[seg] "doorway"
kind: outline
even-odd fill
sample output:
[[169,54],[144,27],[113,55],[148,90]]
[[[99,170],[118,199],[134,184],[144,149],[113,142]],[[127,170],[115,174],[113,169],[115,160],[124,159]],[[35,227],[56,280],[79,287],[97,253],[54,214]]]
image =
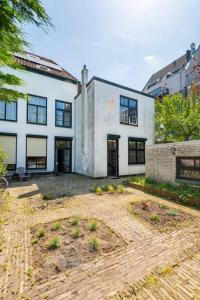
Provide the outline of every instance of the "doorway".
[[118,139],[108,139],[107,142],[107,175],[113,177],[117,177],[118,175]]
[[72,161],[72,143],[71,139],[67,138],[55,138],[55,171],[58,173],[71,173],[71,168],[72,164],[71,159]]

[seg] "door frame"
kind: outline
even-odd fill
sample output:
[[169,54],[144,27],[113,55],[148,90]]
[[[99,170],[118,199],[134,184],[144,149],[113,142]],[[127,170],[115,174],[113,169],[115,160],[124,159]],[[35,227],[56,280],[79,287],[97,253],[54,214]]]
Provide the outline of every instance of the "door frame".
[[109,164],[108,155],[108,142],[109,140],[113,140],[116,141],[117,147],[116,152],[117,150],[117,162],[116,160],[117,166],[117,172],[116,177],[120,176],[119,175],[119,140],[120,136],[118,135],[114,135],[108,134],[107,137],[107,176],[110,177],[112,177],[108,175],[108,162]]
[[57,140],[61,140],[70,141],[70,171],[68,172],[61,172],[64,173],[68,174],[72,173],[72,139],[74,138],[70,137],[65,137],[59,136],[55,136],[54,139],[54,172],[57,173],[58,173],[57,169],[56,160],[57,162],[56,151],[56,142]]

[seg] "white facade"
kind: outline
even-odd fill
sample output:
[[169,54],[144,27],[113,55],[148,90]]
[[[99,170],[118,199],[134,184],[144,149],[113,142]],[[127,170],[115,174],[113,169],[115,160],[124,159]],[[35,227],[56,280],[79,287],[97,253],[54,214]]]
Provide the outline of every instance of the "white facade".
[[[0,133],[17,134],[17,151],[16,166],[26,168],[26,139],[27,135],[32,135],[47,136],[47,168],[43,171],[48,172],[53,172],[55,167],[54,164],[54,159],[55,137],[68,137],[72,138],[72,154],[74,150],[74,134],[75,130],[74,115],[74,98],[77,93],[77,84],[58,79],[26,70],[22,71],[13,71],[7,70],[7,72],[18,76],[26,83],[22,86],[17,88],[17,90],[29,94],[47,98],[47,125],[27,124],[27,100],[19,100],[17,103],[17,122],[13,122],[0,120]],[[55,127],[55,100],[59,100],[72,103],[72,128]],[[72,155],[72,171],[74,171],[74,155]],[[36,171],[42,171],[41,169]]]
[[[75,100],[76,112],[76,153],[75,168],[76,172],[94,177],[103,177],[108,175],[108,163],[107,140],[110,136],[117,136],[118,142],[118,176],[136,174],[141,174],[145,173],[145,164],[134,164],[130,165],[128,162],[128,139],[131,138],[146,139],[146,144],[150,145],[154,143],[154,98],[134,90],[99,79],[94,77],[87,86],[85,100],[81,93]],[[138,126],[129,125],[120,123],[120,96],[124,96],[133,99],[137,100],[138,108]],[[85,107],[87,111],[87,120],[86,127],[84,130],[82,107]],[[87,136],[82,145],[83,136]],[[83,101],[85,102],[85,106],[83,105]]]

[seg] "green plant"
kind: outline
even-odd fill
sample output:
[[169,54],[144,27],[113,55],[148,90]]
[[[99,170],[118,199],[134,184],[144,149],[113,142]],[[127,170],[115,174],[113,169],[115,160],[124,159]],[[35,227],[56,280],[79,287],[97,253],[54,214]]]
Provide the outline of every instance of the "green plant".
[[102,195],[102,191],[101,187],[98,187],[97,185],[95,192],[97,195]]
[[167,208],[167,206],[163,204],[159,204],[159,207],[163,210]]
[[32,271],[33,271],[32,267],[29,267],[27,271],[27,273],[26,273],[29,278],[32,277]]
[[96,184],[92,187],[91,191],[94,193],[96,193],[97,184],[96,186]]
[[40,227],[36,233],[36,237],[39,238],[43,237],[45,233],[45,229],[41,227],[41,229]]
[[50,199],[49,195],[45,194],[43,194],[42,197],[43,200],[50,200]]
[[31,244],[33,245],[37,243],[39,241],[37,240],[39,239],[35,238],[31,240]]
[[108,193],[113,194],[115,190],[113,185],[108,185]]
[[98,226],[98,224],[97,219],[96,221],[95,219],[91,221],[89,225],[89,230],[92,231],[96,231]]
[[173,217],[177,216],[177,212],[175,211],[169,211],[168,214],[169,216],[173,216]]
[[98,251],[100,248],[100,241],[95,237],[91,237],[89,240],[89,245],[91,250],[94,251]]
[[48,249],[53,250],[58,248],[59,246],[60,248],[61,242],[59,238],[59,237],[56,237],[52,238],[50,241],[49,239],[48,245]]
[[152,215],[150,218],[151,221],[160,222],[160,216],[156,215]]
[[53,224],[51,228],[51,230],[55,231],[61,229],[62,227],[60,223],[58,222],[57,222]]
[[81,224],[80,223],[80,218],[77,216],[75,216],[71,218],[70,221],[70,222],[73,226]]
[[117,186],[117,190],[119,193],[123,193],[124,191],[124,186],[121,184]]
[[72,231],[72,236],[73,238],[77,238],[80,237],[81,233],[80,229],[81,228],[77,227]]

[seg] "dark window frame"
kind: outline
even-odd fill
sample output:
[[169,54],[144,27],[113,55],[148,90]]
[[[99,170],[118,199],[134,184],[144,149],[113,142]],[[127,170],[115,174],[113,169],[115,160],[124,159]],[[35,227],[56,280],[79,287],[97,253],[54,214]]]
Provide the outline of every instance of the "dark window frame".
[[57,174],[56,158],[56,141],[62,140],[67,141],[71,142],[70,143],[70,148],[66,148],[69,149],[70,149],[70,168],[69,172],[66,172],[66,174],[68,174],[72,173],[72,159],[73,151],[72,152],[73,143],[72,145],[73,137],[67,137],[59,136],[55,136],[54,139],[54,170]]
[[[36,105],[37,104],[32,104],[30,103],[29,105],[29,99],[27,102],[27,123],[29,124],[36,125],[40,125],[47,126],[47,97],[45,97],[37,95],[29,94],[28,96],[38,97],[46,100],[46,106]],[[28,110],[29,106],[33,106],[37,107],[37,122],[32,122],[28,121],[28,115],[29,111]],[[45,116],[46,118],[46,123],[39,123],[38,120],[38,107],[42,108],[46,108],[46,112]]]
[[[17,165],[17,134],[15,133],[8,133],[0,132],[0,136],[12,136],[16,137],[16,149],[15,147],[16,155],[15,164],[7,164],[7,171],[16,171]],[[10,166],[13,166],[13,168],[8,167]]]
[[[125,122],[121,121],[121,110],[120,113],[120,124],[134,126],[134,127],[138,127],[138,100],[133,98],[128,97],[123,95],[120,95],[120,110],[122,106],[123,107],[128,108],[128,122]],[[136,103],[136,112],[137,122],[136,124],[130,123],[129,119],[131,107],[129,103],[130,103],[130,99],[131,101],[135,101]],[[128,101],[128,106],[122,105],[121,104],[121,98],[126,98]]]
[[[55,102],[55,125],[56,127],[67,128],[72,128],[72,103],[70,102],[60,100],[56,99]],[[56,118],[57,115],[56,112],[59,111],[66,112],[64,111],[70,112],[70,126],[60,125],[56,124],[57,119]],[[56,105],[58,102],[66,104],[69,104],[70,106],[70,110],[57,108]],[[64,116],[63,118],[63,124],[64,122]]]
[[[26,170],[47,170],[47,157],[48,137],[43,135],[35,135],[27,134],[26,137]],[[43,168],[28,168],[28,158],[32,158],[31,157],[27,157],[27,138],[30,138],[28,137],[33,138],[42,138],[46,139],[46,157],[44,156],[35,156],[36,159],[36,157],[39,158],[45,158],[45,167]]]
[[[17,101],[8,101],[0,100],[5,103],[5,107],[4,118],[2,119],[0,119],[0,121],[15,122],[17,122],[18,112],[18,105]],[[15,118],[16,116],[15,120],[6,119],[6,108],[7,104],[11,103],[11,102],[16,104],[16,114]]]
[[[135,138],[129,137],[128,140],[128,165],[144,165],[145,163],[145,154],[146,140],[148,139],[140,138]],[[129,152],[131,151],[135,151],[135,162],[131,162],[129,156]],[[144,154],[144,160],[143,162],[139,162],[138,159],[137,153],[141,152]],[[136,144],[136,147],[134,149],[130,147],[129,141],[130,142],[135,142]],[[138,144],[137,143],[141,143],[141,141],[144,145],[144,149],[138,148]]]
[[[200,156],[177,156],[176,159],[176,177],[177,179],[193,181],[198,181],[198,179],[189,177],[181,176],[180,173],[181,170],[195,171],[199,171],[200,173],[200,166],[195,166],[195,160],[200,160]],[[180,161],[183,159],[190,160],[194,160],[194,166],[186,166],[182,165]]]

